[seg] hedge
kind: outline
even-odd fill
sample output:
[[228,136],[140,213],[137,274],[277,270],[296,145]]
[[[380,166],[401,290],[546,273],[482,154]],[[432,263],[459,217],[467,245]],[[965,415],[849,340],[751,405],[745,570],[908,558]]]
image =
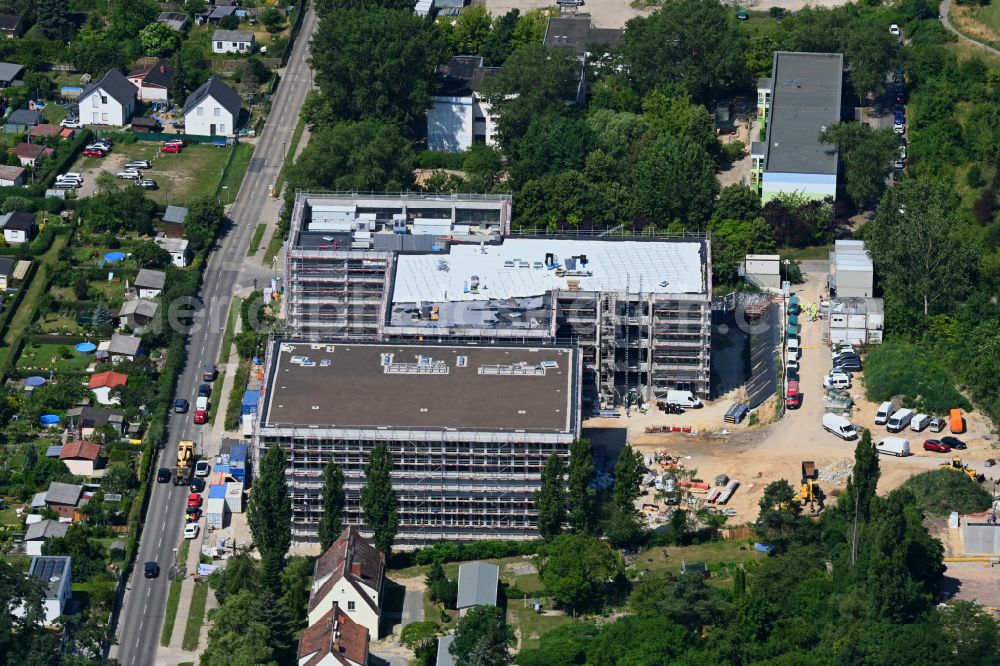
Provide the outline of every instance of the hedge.
[[460,170],[464,167],[465,153],[456,153],[426,150],[417,154],[417,167],[425,169],[449,169]]
[[929,515],[942,517],[956,511],[962,514],[974,513],[984,511],[991,506],[992,496],[986,489],[958,470],[946,469],[939,469],[921,473],[912,477],[905,482],[902,487],[912,492],[920,509]]
[[394,554],[393,567],[402,564],[398,561],[409,558],[415,565],[427,565],[439,560],[441,563],[482,559],[493,559],[536,554],[545,541],[540,540],[528,541],[516,541],[484,540],[483,541],[465,542],[444,541],[407,553]]

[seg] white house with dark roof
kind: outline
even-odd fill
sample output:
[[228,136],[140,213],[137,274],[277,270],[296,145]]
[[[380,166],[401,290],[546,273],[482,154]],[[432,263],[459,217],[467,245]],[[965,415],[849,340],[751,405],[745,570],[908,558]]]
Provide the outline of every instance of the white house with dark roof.
[[156,244],[170,254],[171,258],[171,262],[175,267],[183,268],[188,265],[189,255],[188,250],[189,242],[185,239],[173,238],[162,236],[158,236],[153,240]]
[[135,111],[138,92],[137,88],[118,69],[111,69],[97,81],[86,87],[78,99],[80,118],[84,124],[97,125],[122,126],[128,123]]
[[58,537],[65,537],[69,527],[69,523],[61,522],[54,520],[44,519],[29,525],[28,526],[23,540],[26,554],[34,556],[38,556],[42,555],[42,546],[50,539]]
[[241,96],[216,76],[212,76],[208,81],[196,90],[187,98],[184,107],[185,133],[193,135],[235,137],[242,104]]
[[212,53],[221,54],[233,53],[246,54],[252,53],[255,42],[254,34],[251,31],[217,29],[213,32],[212,39]]
[[20,187],[25,185],[25,176],[26,172],[25,168],[17,166],[0,165],[0,186],[8,187],[13,186]]
[[5,88],[11,85],[22,76],[24,70],[24,66],[16,63],[0,62],[0,86]]
[[13,211],[0,216],[0,228],[3,228],[4,239],[7,244],[22,244],[30,241],[37,235],[37,226],[34,214],[23,211]]
[[[42,600],[44,615],[42,624],[46,626],[52,626],[59,617],[63,615],[67,604],[72,599],[72,559],[68,556],[34,556],[28,569],[27,576],[41,582],[44,592]],[[25,613],[24,604],[20,604],[12,610],[15,617],[23,617]]]
[[152,299],[158,297],[164,289],[166,276],[165,272],[157,270],[142,268],[139,272],[133,284],[138,293],[139,298],[148,299]]
[[490,112],[490,107],[479,95],[478,91],[485,79],[499,72],[500,68],[483,66],[483,58],[478,56],[454,56],[445,64],[438,68],[438,73],[441,78],[438,91],[431,99],[431,106],[428,112],[428,147],[432,150],[451,152],[462,152],[475,143],[495,144],[495,120]]

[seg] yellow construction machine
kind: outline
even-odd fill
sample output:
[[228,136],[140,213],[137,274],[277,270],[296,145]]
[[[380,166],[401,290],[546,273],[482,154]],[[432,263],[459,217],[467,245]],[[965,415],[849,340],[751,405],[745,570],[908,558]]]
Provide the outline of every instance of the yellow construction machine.
[[188,482],[194,463],[195,442],[188,440],[182,440],[178,442],[177,462],[176,471],[173,484],[178,485],[183,484]]
[[975,482],[979,482],[983,479],[982,475],[978,474],[976,470],[967,465],[964,465],[962,460],[959,456],[954,456],[950,463],[941,463],[938,467],[950,469],[963,473]]

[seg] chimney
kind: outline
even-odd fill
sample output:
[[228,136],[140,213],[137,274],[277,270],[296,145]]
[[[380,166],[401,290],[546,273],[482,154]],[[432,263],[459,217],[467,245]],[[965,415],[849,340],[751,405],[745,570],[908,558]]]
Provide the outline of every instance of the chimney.
[[356,577],[361,579],[362,575],[361,564],[358,562],[352,562],[351,567],[351,574]]

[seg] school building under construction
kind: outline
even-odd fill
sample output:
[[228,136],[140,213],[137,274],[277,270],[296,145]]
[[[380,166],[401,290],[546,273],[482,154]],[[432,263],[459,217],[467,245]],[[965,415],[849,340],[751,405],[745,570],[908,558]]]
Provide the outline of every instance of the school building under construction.
[[523,235],[511,229],[511,197],[503,195],[351,195],[298,193],[295,200],[286,252],[285,312],[290,338],[315,341],[419,341],[572,345],[580,350],[583,366],[581,381],[585,407],[593,410],[662,399],[668,389],[685,389],[707,398],[710,378],[711,260],[709,237],[695,234],[677,236]]

